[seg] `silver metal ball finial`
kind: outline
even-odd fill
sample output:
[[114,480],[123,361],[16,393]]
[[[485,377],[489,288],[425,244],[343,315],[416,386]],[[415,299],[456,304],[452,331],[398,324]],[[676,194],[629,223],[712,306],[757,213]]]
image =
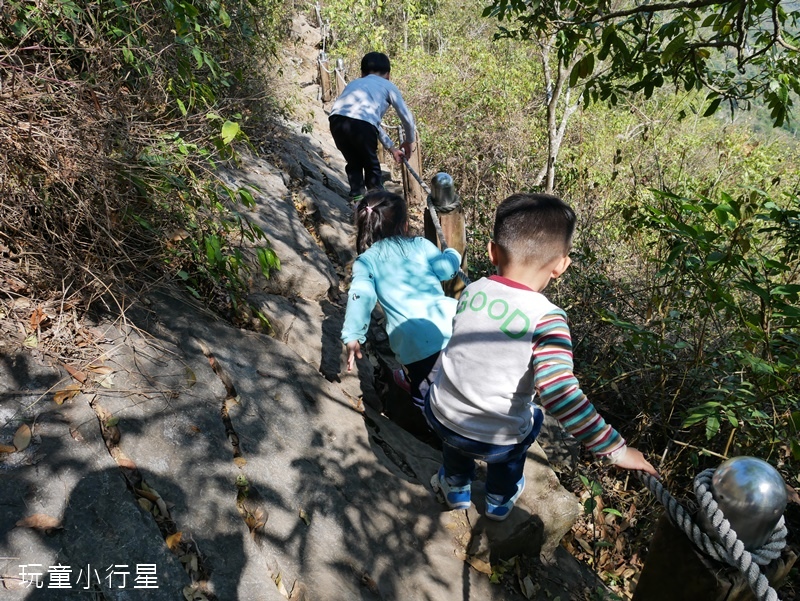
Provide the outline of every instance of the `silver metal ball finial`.
[[437,209],[446,211],[458,205],[459,200],[455,191],[453,179],[447,172],[439,172],[433,178],[431,182],[431,195],[433,202]]
[[747,550],[758,549],[768,540],[786,507],[788,499],[784,481],[776,469],[765,461],[757,458],[741,456],[729,459],[721,464],[714,472],[711,483],[711,492],[720,509]]

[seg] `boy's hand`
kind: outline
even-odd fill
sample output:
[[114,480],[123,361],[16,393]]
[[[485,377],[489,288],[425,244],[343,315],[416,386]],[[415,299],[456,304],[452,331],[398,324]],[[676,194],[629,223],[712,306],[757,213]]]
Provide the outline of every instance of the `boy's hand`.
[[656,470],[644,457],[640,451],[632,447],[627,447],[626,451],[614,464],[616,467],[629,470],[639,470],[644,471],[657,478],[661,478]]
[[346,343],[346,347],[348,352],[347,367],[347,371],[350,372],[354,369],[355,365],[355,358],[362,359],[362,354],[360,350],[360,344],[357,340]]
[[398,147],[393,147],[390,151],[396,163],[401,164],[405,156],[406,156],[403,150],[396,148]]
[[410,157],[412,155],[413,149],[413,142],[410,142],[406,141],[401,144],[400,147],[406,157]]

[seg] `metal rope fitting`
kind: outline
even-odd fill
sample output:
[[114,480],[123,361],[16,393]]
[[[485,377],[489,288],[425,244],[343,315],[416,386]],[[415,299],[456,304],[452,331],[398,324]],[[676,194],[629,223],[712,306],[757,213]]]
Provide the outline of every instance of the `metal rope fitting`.
[[438,213],[445,214],[457,209],[460,207],[460,199],[455,191],[453,180],[451,176],[444,172],[439,172],[433,178],[431,184],[431,193],[432,202]]
[[[673,523],[681,529],[699,549],[712,558],[737,568],[746,577],[751,588],[759,601],[778,601],[778,596],[759,567],[779,558],[786,544],[787,531],[782,514],[761,546],[750,551],[739,538],[724,515],[714,497],[712,483],[716,469],[708,469],[698,474],[694,482],[695,495],[699,504],[699,520],[709,526],[713,539],[694,521],[691,515],[666,489],[656,478],[642,471],[636,472],[640,479],[665,508]],[[733,488],[727,488],[725,494],[731,494]],[[775,505],[780,506],[780,499],[776,499]],[[723,463],[721,467],[730,467]],[[737,492],[741,500],[741,491]]]

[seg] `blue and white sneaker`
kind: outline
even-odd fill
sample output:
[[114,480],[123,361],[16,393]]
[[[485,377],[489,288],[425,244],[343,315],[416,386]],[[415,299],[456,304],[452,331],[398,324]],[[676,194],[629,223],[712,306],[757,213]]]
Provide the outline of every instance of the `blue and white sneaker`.
[[492,500],[497,500],[495,495],[487,494],[486,501],[486,517],[496,521],[503,521],[508,517],[516,501],[522,493],[525,487],[525,477],[523,475],[517,484],[517,491],[509,500],[501,504],[495,504]]
[[439,471],[431,477],[431,485],[439,501],[447,504],[450,509],[464,510],[470,508],[471,498],[471,485],[467,484],[464,486],[457,487],[449,484],[444,475],[444,470],[441,466]]

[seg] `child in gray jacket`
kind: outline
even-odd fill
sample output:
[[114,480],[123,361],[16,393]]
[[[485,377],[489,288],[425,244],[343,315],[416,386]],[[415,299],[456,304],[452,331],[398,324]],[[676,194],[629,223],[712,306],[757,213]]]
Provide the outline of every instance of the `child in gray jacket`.
[[[381,169],[377,153],[378,140],[390,151],[397,163],[402,162],[402,157],[410,155],[415,139],[415,129],[414,120],[404,101],[398,88],[390,80],[390,60],[384,53],[372,52],[362,57],[361,66],[362,76],[349,83],[334,103],[329,118],[331,133],[337,147],[342,153],[346,161],[346,172],[350,189],[350,197],[356,203],[367,191],[382,190]],[[399,149],[393,146],[392,141],[380,126],[381,120],[391,104],[394,108],[403,124],[405,138]]]

